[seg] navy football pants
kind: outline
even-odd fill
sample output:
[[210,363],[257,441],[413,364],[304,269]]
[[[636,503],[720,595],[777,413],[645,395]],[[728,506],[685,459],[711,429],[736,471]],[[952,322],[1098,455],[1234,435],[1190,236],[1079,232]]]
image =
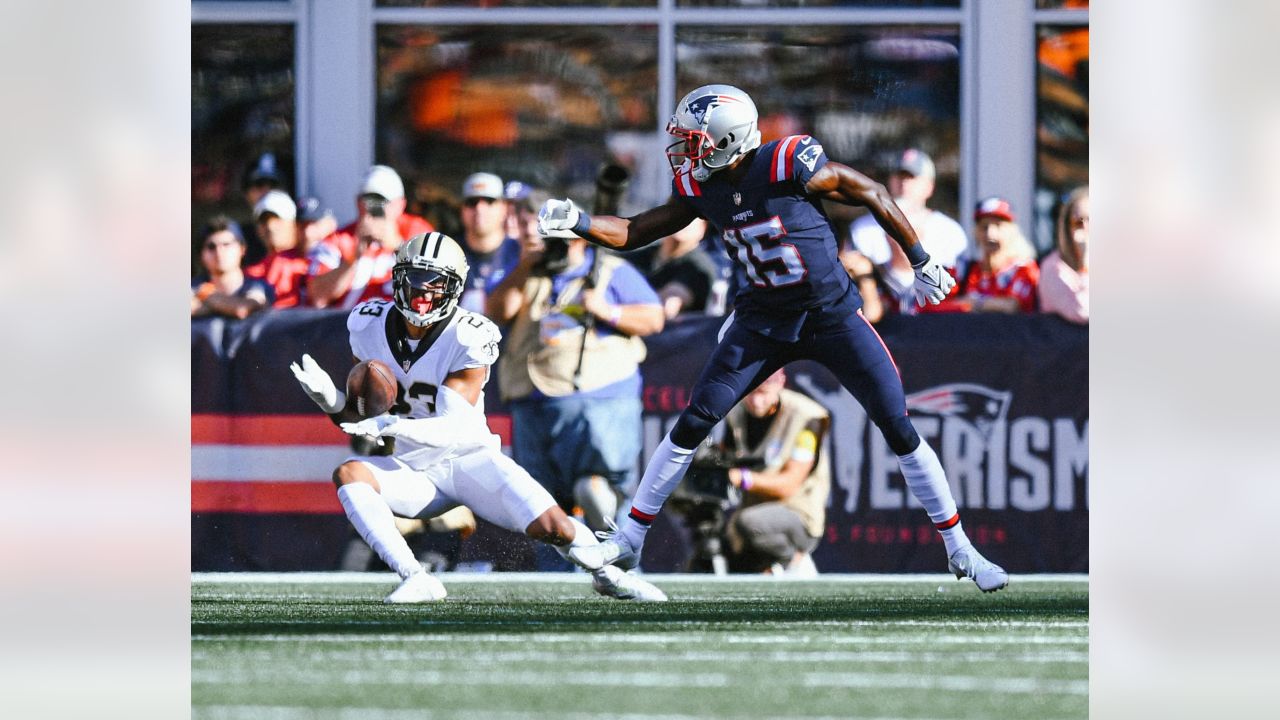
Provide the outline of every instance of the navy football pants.
[[754,332],[734,322],[710,358],[693,389],[690,403],[671,431],[672,443],[687,449],[696,448],[731,408],[765,379],[790,362],[802,359],[814,360],[828,368],[861,405],[884,435],[888,445],[898,456],[910,453],[919,445],[919,437],[908,418],[902,383],[895,364],[879,335],[859,312],[851,312],[848,305],[836,302],[835,307],[813,312],[802,328],[797,342],[779,341]]

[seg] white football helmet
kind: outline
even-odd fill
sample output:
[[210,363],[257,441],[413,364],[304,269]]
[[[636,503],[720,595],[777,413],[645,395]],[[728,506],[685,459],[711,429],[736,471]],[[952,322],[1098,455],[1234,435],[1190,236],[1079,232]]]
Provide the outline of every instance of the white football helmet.
[[679,103],[667,126],[667,132],[677,138],[676,142],[669,146],[666,153],[674,173],[687,163],[693,179],[701,182],[707,180],[713,172],[725,168],[743,155],[759,146],[758,112],[751,98],[741,90],[730,85],[713,84],[700,87],[690,92]]
[[463,291],[469,267],[464,253],[458,242],[438,231],[414,235],[400,247],[396,254],[396,263],[393,268],[394,303],[409,323],[424,328],[449,316],[455,309]]

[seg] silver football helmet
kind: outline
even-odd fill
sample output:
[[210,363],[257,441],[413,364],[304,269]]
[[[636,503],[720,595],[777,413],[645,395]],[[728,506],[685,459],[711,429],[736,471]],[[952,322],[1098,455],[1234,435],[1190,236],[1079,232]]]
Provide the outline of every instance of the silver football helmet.
[[394,303],[409,323],[424,328],[449,316],[456,307],[464,288],[469,266],[462,248],[451,237],[438,232],[416,234],[403,244],[397,252],[393,273]]
[[724,168],[760,145],[757,110],[751,98],[741,90],[730,85],[713,84],[700,87],[687,94],[679,103],[667,126],[667,132],[677,138],[676,142],[669,146],[666,153],[674,173],[687,164],[693,179],[701,182],[707,180],[713,172]]

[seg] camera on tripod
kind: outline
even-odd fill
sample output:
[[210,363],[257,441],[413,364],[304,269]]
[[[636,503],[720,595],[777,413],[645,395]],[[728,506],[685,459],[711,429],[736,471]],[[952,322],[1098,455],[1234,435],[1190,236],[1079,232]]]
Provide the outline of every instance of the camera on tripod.
[[699,447],[685,476],[668,501],[668,507],[683,518],[693,537],[693,553],[684,566],[686,572],[711,572],[718,575],[727,574],[727,561],[724,555],[721,541],[728,515],[741,501],[741,491],[729,481],[729,469],[745,468],[755,471],[765,469],[764,457],[739,455],[717,444],[708,443]]

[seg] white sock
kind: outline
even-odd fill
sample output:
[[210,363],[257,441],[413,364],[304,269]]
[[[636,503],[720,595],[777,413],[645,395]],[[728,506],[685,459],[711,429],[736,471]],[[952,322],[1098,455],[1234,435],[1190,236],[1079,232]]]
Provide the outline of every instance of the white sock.
[[403,579],[424,570],[396,527],[393,515],[378,491],[366,483],[357,482],[344,485],[339,488],[337,494],[348,518],[359,534],[387,565]]
[[631,542],[633,548],[642,545],[650,525],[646,522],[640,522],[637,517],[649,522],[659,513],[665,501],[678,485],[691,463],[695,451],[674,445],[668,433],[660,443],[648,463],[632,502],[631,515],[623,521],[619,529]]
[[594,533],[585,525],[574,517],[570,516],[568,518],[574,527],[575,531],[575,535],[569,545],[563,546],[552,546],[565,559],[573,562],[568,553],[568,550],[573,547],[581,547],[595,545],[599,542]]
[[899,456],[900,467],[909,490],[923,506],[943,538],[949,558],[955,551],[971,544],[960,525],[956,504],[942,466],[936,454],[922,438],[919,446],[909,454]]

